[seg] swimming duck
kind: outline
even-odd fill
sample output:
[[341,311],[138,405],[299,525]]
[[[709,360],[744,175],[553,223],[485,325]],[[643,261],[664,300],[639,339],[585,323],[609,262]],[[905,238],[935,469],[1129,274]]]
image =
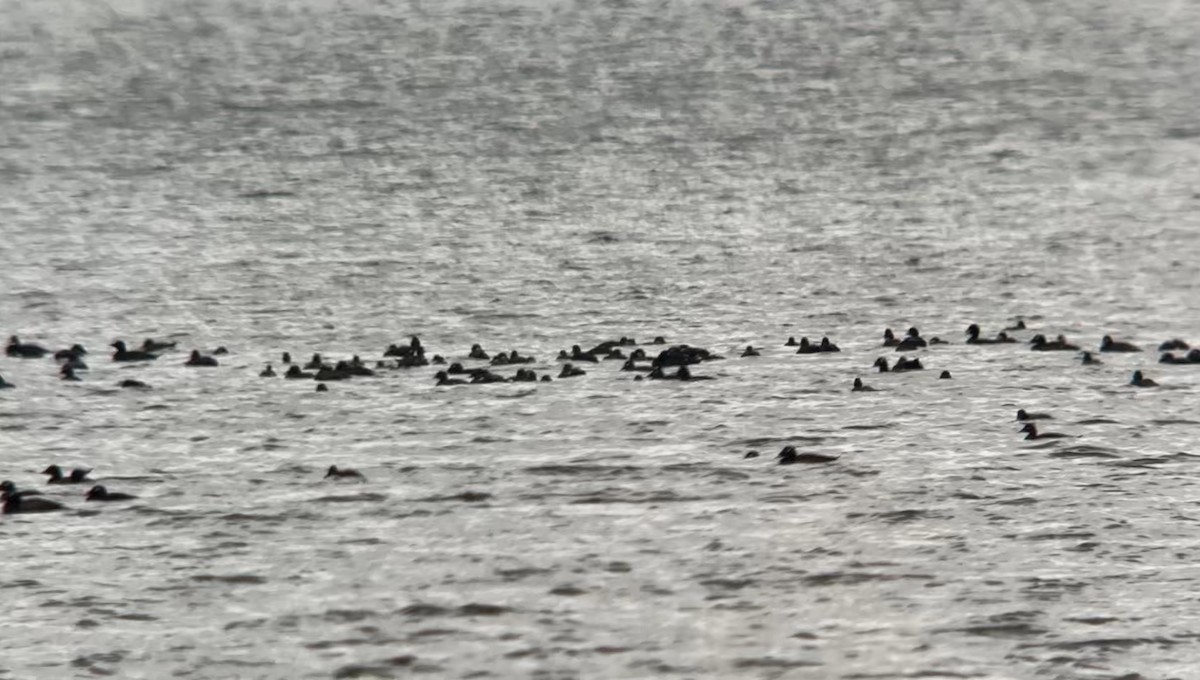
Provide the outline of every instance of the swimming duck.
[[877,390],[875,388],[864,384],[861,378],[855,378],[853,383],[852,392],[872,392]]
[[60,379],[64,381],[78,381],[82,380],[75,374],[75,370],[70,364],[64,364],[60,370]]
[[980,327],[977,324],[973,323],[967,327],[966,333],[968,336],[966,343],[974,345],[997,344],[997,340],[989,339],[980,337],[981,331]]
[[1039,413],[1030,413],[1023,409],[1018,409],[1016,416],[1016,421],[1027,421],[1052,419],[1051,414]]
[[62,504],[47,498],[37,497],[27,497],[22,495],[6,496],[3,506],[3,513],[8,514],[49,512],[64,509]]
[[365,476],[357,470],[351,469],[340,469],[335,465],[330,465],[324,478],[348,478],[361,480],[365,481]]
[[9,342],[6,348],[6,355],[13,357],[24,358],[40,358],[46,355],[50,351],[45,348],[35,344],[29,343],[21,343],[18,337],[14,335],[10,337]]
[[511,382],[508,378],[485,369],[481,371],[473,373],[470,382],[473,384],[485,384]]
[[314,378],[315,373],[306,372],[301,369],[299,365],[291,364],[283,376],[287,379],[310,379]]
[[810,343],[807,337],[801,337],[796,354],[803,354],[818,353],[821,351],[819,347]]
[[481,345],[477,343],[472,345],[468,358],[478,360],[488,360],[491,358],[486,351],[484,351]]
[[71,348],[60,350],[54,353],[54,358],[57,360],[68,360],[77,358],[86,355],[87,353],[86,349],[81,344],[74,344]]
[[595,354],[583,352],[579,345],[573,345],[571,350],[570,359],[574,361],[585,361],[594,363],[598,363],[599,360]]
[[1180,339],[1172,339],[1161,343],[1158,348],[1159,352],[1175,350],[1184,351],[1191,349],[1188,343]]
[[704,376],[706,375],[696,376],[692,375],[690,371],[686,365],[684,365],[679,367],[675,375],[675,378],[682,381],[691,381],[712,380],[716,378],[713,376]]
[[1007,327],[1002,330],[1007,331],[1013,331],[1026,330],[1026,325],[1023,319],[1018,319],[1015,325]]
[[576,367],[570,363],[568,363],[563,365],[562,369],[559,375],[559,379],[585,375],[586,371]]
[[1099,359],[1094,357],[1091,352],[1087,351],[1083,351],[1080,358],[1082,364],[1087,365],[1101,365],[1103,362]]
[[910,327],[907,332],[906,337],[901,340],[896,346],[896,351],[908,351],[926,347],[928,342],[920,337],[919,330],[915,327]]
[[118,385],[120,388],[127,389],[150,390],[151,386],[141,381],[134,379],[126,379],[119,382]]
[[210,353],[214,356],[220,356],[227,355],[231,352],[224,346],[219,346]]
[[188,360],[184,364],[185,366],[202,367],[215,367],[219,365],[217,360],[214,357],[201,355],[200,350],[193,349]]
[[798,344],[794,336],[790,336],[784,344],[784,346],[797,346]]
[[760,356],[760,351],[754,348],[750,345],[747,345],[743,351],[740,356],[744,358],[745,357],[755,357]]
[[282,352],[281,360],[282,365],[290,365],[292,362],[292,358],[289,352]]
[[317,370],[328,367],[326,363],[324,362],[320,353],[314,353],[309,361],[304,366],[304,370]]
[[1102,352],[1138,352],[1143,351],[1139,347],[1128,342],[1114,340],[1112,336],[1106,335],[1102,339],[1100,350]]
[[1027,422],[1019,432],[1026,433],[1026,440],[1067,438],[1070,435],[1060,433],[1050,432],[1043,433],[1039,432],[1035,424],[1031,422]]
[[276,377],[276,373],[270,363],[267,363],[264,369],[259,373],[259,377],[270,378]]
[[831,342],[828,337],[823,337],[820,343],[819,347],[819,351],[824,352],[840,352],[840,348]]
[[444,365],[448,362],[440,355],[435,354],[430,361],[434,365]]
[[315,392],[319,393],[328,392],[329,390],[328,386],[324,383],[318,383],[315,388]]
[[651,344],[658,345],[666,344],[666,339],[662,336],[656,336],[653,340]]
[[19,490],[13,482],[9,480],[0,481],[0,500],[14,496],[32,496],[41,495],[41,491],[31,490]]
[[892,367],[890,371],[897,372],[915,370],[923,370],[924,368],[919,359],[916,358],[910,359],[904,357],[900,357]]
[[899,344],[900,341],[895,337],[893,332],[890,328],[886,328],[883,334],[883,347],[893,347]]
[[513,382],[537,382],[538,378],[536,372],[530,369],[520,368],[516,373],[512,379]]
[[622,366],[621,371],[648,372],[652,370],[652,366],[640,366],[636,364],[634,360],[630,357]]
[[880,373],[887,372],[890,370],[887,359],[883,357],[879,357],[873,364],[873,367],[877,368]]
[[42,474],[50,475],[47,484],[75,484],[90,481],[87,476],[91,469],[77,468],[73,469],[69,476],[64,476],[62,469],[57,464],[52,464],[45,469]]
[[1030,339],[1031,349],[1035,351],[1079,351],[1079,347],[1068,342],[1064,336],[1060,335],[1052,342],[1047,340],[1044,335],[1039,334]]
[[1194,363],[1185,357],[1178,357],[1170,352],[1165,352],[1160,356],[1159,363],[1168,364],[1174,364],[1178,365],[1185,364],[1189,364]]
[[157,359],[158,355],[146,351],[132,350],[128,350],[123,340],[118,340],[109,345],[116,350],[112,356],[112,361],[119,362],[151,361]]
[[6,389],[15,388],[15,385],[11,383],[6,381],[1,375],[0,377],[0,389]]
[[1158,383],[1149,378],[1145,378],[1141,370],[1135,370],[1129,385],[1140,387],[1157,387]]
[[944,370],[939,374],[939,379],[945,380],[952,379],[952,374],[948,370]]
[[142,344],[142,351],[150,353],[163,351],[175,348],[177,342],[160,341],[150,338],[146,338]]
[[457,385],[463,385],[468,383],[465,379],[450,378],[446,371],[438,371],[434,376],[437,381],[436,385],[442,386]]
[[825,463],[836,461],[839,457],[813,453],[806,453],[802,454],[798,453],[794,446],[788,445],[783,448],[777,456],[780,465]]
[[109,492],[103,485],[95,485],[85,494],[85,501],[124,501],[136,499],[138,497],[131,494],[120,492]]

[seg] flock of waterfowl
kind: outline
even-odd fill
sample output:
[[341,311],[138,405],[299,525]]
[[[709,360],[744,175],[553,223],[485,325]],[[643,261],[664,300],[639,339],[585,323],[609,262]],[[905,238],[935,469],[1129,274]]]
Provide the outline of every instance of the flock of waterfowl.
[[[496,372],[497,367],[537,363],[535,358],[514,350],[491,355],[476,343],[462,361],[449,362],[439,354],[428,357],[419,337],[413,336],[407,344],[391,344],[371,369],[355,354],[351,359],[330,362],[317,353],[301,366],[287,351],[281,354],[284,379],[318,381],[317,391],[327,391],[326,382],[373,376],[379,371],[443,365],[433,376],[436,385],[446,386],[508,382],[552,382],[552,377],[522,366],[510,377]],[[563,363],[557,377],[563,379],[586,375],[587,371],[578,365],[620,360],[620,370],[634,373],[634,380],[710,381],[714,376],[694,375],[689,367],[724,358],[706,349],[685,345],[671,345],[652,354],[630,337],[602,342],[585,351],[580,345],[559,352],[556,361]],[[40,345],[22,342],[14,335],[6,346],[5,355],[21,359],[39,359],[49,356],[56,360],[61,380],[81,381],[80,372],[87,371],[87,350],[79,344],[54,352]],[[0,483],[0,499],[5,513],[42,512],[63,509],[63,505],[34,491],[19,490],[10,480]],[[111,342],[113,362],[151,362],[176,349],[176,342],[146,339],[139,349],[129,349],[124,341]],[[882,346],[900,352],[913,352],[927,347],[951,344],[937,337],[924,339],[917,328],[911,328],[899,339],[890,329],[884,330]],[[1028,340],[1030,351],[1077,351],[1081,364],[1094,365],[1102,362],[1090,351],[1085,351],[1059,334],[1053,341],[1038,333]],[[1200,349],[1192,349],[1185,341],[1174,339],[1159,344],[1160,363],[1170,365],[1200,365]],[[976,323],[966,328],[967,345],[1001,345],[1021,342],[1009,334],[1027,330],[1023,320],[988,339]],[[826,463],[838,460],[835,456],[801,452],[787,445],[776,457],[779,464]],[[796,347],[796,355],[842,351],[827,336],[818,342],[789,337],[784,347]],[[1050,417],[1046,414],[1031,414],[1019,409],[1017,417],[1028,440],[1064,438],[1062,433],[1041,432],[1032,421]],[[902,372],[924,370],[920,359],[901,356],[893,363],[879,356],[872,365],[880,372]],[[90,482],[88,469],[76,469],[66,476],[56,464],[45,469],[50,484],[78,484]],[[216,367],[221,364],[216,357],[229,353],[223,346],[208,353],[193,349],[182,364],[191,367]],[[1105,335],[1100,342],[1098,353],[1141,353],[1141,347]],[[90,501],[131,500],[135,496],[109,492],[97,484],[84,497]],[[324,477],[363,479],[358,471],[331,466]],[[1159,385],[1137,369],[1128,384],[1142,389]],[[130,389],[151,389],[150,385],[136,379],[124,379],[117,386]],[[872,393],[875,389],[856,376],[851,391]],[[740,355],[741,359],[761,356],[761,350],[747,345]],[[270,363],[258,374],[265,379],[279,377]],[[653,347],[668,345],[660,335],[650,343]],[[0,388],[15,388],[0,375]],[[950,371],[941,371],[939,379],[951,379]],[[745,458],[757,457],[759,452],[751,451]],[[467,366],[468,361],[487,365]]]

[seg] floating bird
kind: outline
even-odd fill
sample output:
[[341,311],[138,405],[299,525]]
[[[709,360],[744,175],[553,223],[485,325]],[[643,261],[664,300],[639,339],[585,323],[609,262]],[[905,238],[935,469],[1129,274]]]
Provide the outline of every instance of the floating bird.
[[1027,433],[1025,438],[1026,440],[1067,438],[1069,435],[1054,432],[1040,433],[1035,425],[1031,422],[1027,422],[1019,432]]
[[1141,370],[1135,370],[1129,385],[1140,387],[1157,387],[1158,383],[1151,379],[1145,378]]
[[136,499],[138,496],[120,492],[109,492],[103,485],[95,485],[85,494],[85,501],[123,501]]
[[201,367],[215,367],[219,365],[218,360],[211,356],[205,356],[200,353],[199,350],[193,349],[188,359],[185,363],[184,366]]
[[2,511],[6,514],[50,512],[64,509],[64,506],[56,501],[38,496],[30,497],[19,495],[10,495],[5,498]]
[[1024,422],[1025,421],[1053,419],[1050,414],[1042,413],[1030,413],[1023,409],[1018,409],[1015,420]]
[[780,465],[801,464],[810,464],[825,463],[836,461],[839,457],[822,454],[810,453],[799,454],[796,450],[794,446],[788,445],[783,448],[777,456]]
[[6,348],[6,355],[13,357],[24,358],[40,358],[46,355],[50,351],[45,348],[35,344],[27,343],[21,343],[18,337],[14,335],[10,337],[9,342]]
[[158,355],[146,351],[128,350],[123,340],[118,340],[109,345],[116,350],[112,356],[113,361],[118,362],[124,362],[147,361],[156,360]]
[[1102,339],[1100,350],[1102,352],[1121,352],[1125,353],[1136,352],[1142,352],[1141,348],[1128,342],[1114,340],[1111,336],[1105,335]]
[[854,380],[852,390],[854,392],[872,392],[877,390],[869,385],[865,385],[861,379],[856,377]]
[[48,484],[76,484],[90,481],[87,476],[91,469],[77,468],[73,469],[69,476],[64,475],[62,469],[56,464],[52,464],[45,469],[41,474],[49,475]]
[[340,469],[335,465],[330,465],[324,478],[328,478],[332,477],[337,478],[352,478],[366,481],[365,480],[365,476],[356,470],[352,469]]

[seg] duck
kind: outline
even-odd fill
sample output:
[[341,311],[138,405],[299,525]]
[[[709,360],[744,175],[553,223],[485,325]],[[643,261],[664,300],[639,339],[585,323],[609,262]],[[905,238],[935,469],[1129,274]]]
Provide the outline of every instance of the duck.
[[1159,352],[1176,350],[1179,351],[1186,351],[1190,349],[1190,345],[1186,342],[1180,339],[1172,339],[1161,343],[1158,348]]
[[822,351],[817,345],[813,345],[808,339],[807,337],[801,337],[796,354],[803,354],[818,353]]
[[321,353],[314,353],[309,361],[302,367],[306,370],[318,370],[327,367],[327,365],[322,358]]
[[215,367],[219,365],[218,360],[211,356],[202,356],[199,350],[193,349],[188,360],[184,364],[185,366],[200,367]]
[[11,389],[16,387],[14,384],[9,382],[4,379],[2,375],[0,375],[0,389]]
[[899,344],[900,340],[895,337],[893,332],[890,328],[886,328],[883,334],[883,347],[894,347]]
[[48,512],[62,510],[65,506],[58,502],[50,499],[37,496],[29,497],[22,495],[10,495],[5,498],[3,505],[3,513],[7,514]]
[[303,371],[298,364],[292,364],[284,374],[284,378],[289,379],[313,379],[315,375],[314,373]]
[[365,481],[365,476],[357,470],[348,468],[342,469],[335,465],[330,465],[324,478],[328,478],[332,477],[336,479],[341,478],[345,478],[356,479]]
[[1102,339],[1100,347],[1100,352],[1121,352],[1125,353],[1136,352],[1142,352],[1141,348],[1131,343],[1122,341],[1116,341],[1109,335],[1105,335]]
[[141,347],[142,351],[151,353],[164,351],[175,348],[177,343],[173,341],[161,341],[150,338],[146,338]]
[[10,337],[9,342],[6,348],[6,355],[13,357],[24,358],[40,358],[49,353],[49,350],[39,345],[30,343],[22,343],[16,335]]
[[797,346],[798,344],[794,336],[789,336],[787,340],[783,345],[788,347]]
[[840,352],[840,348],[830,341],[828,337],[823,337],[819,345],[819,351],[824,352]]
[[995,342],[999,344],[1012,344],[1019,342],[1014,338],[1010,337],[1007,332],[1002,330],[996,335]]
[[227,355],[231,352],[224,346],[219,346],[210,353],[214,356],[220,356]]
[[123,340],[118,340],[109,345],[115,349],[112,359],[115,362],[125,362],[148,361],[156,360],[158,355],[147,351],[139,350],[128,350]]
[[75,369],[69,364],[64,364],[60,369],[60,379],[64,381],[74,382],[82,380],[75,374]]
[[599,359],[595,354],[588,352],[583,352],[579,345],[573,345],[571,350],[570,359],[574,361],[583,361],[595,363],[598,363]]
[[815,464],[832,462],[838,460],[838,457],[824,454],[810,453],[806,453],[802,454],[798,453],[794,446],[788,445],[783,448],[777,456],[780,465],[801,464]]
[[636,364],[634,359],[630,358],[624,362],[620,370],[623,371],[644,372],[648,372],[652,370],[652,367],[643,365],[640,366]]
[[880,373],[887,372],[890,370],[889,365],[887,359],[883,357],[879,357],[873,364],[873,367],[877,368]]
[[1069,343],[1063,335],[1059,335],[1053,342],[1047,340],[1044,335],[1039,334],[1030,339],[1031,349],[1035,351],[1079,351],[1079,347],[1073,344]]
[[445,365],[447,362],[445,358],[440,355],[435,354],[430,361],[431,364],[436,365]]
[[292,358],[290,352],[284,351],[281,356],[281,363],[284,365],[290,365],[292,362]]
[[1089,351],[1083,351],[1080,356],[1081,364],[1086,365],[1100,365],[1104,363],[1101,360],[1097,358]]
[[486,384],[510,382],[508,378],[484,369],[484,370],[472,373],[471,384]]
[[1035,424],[1028,422],[1022,428],[1019,432],[1026,433],[1025,440],[1052,439],[1066,438],[1070,436],[1062,433],[1048,432],[1045,433],[1039,432]]
[[91,481],[87,476],[91,469],[77,468],[73,469],[69,476],[65,476],[60,466],[56,464],[52,464],[45,469],[41,474],[49,475],[48,484],[76,484]]
[[438,371],[435,375],[436,385],[440,386],[463,385],[467,384],[467,380],[455,378],[450,378],[446,371]]
[[126,379],[119,382],[118,384],[119,388],[128,389],[149,390],[152,389],[150,385],[141,381],[134,379]]
[[997,344],[998,340],[984,338],[980,338],[981,330],[977,324],[973,323],[967,327],[966,333],[968,336],[966,343],[974,345]]
[[1171,352],[1165,352],[1160,356],[1159,363],[1168,364],[1174,364],[1178,365],[1195,363],[1186,357],[1177,357]]
[[919,359],[916,358],[910,359],[901,356],[890,369],[888,368],[886,359],[880,358],[875,364],[879,366],[880,372],[885,372],[889,370],[896,372],[915,370],[922,370],[924,368]]
[[943,380],[947,380],[952,379],[952,374],[947,370],[943,370],[939,375],[939,379]]
[[895,351],[911,351],[917,349],[926,347],[928,345],[927,341],[920,337],[919,330],[915,327],[909,327],[905,338],[895,345]]
[[264,369],[259,373],[259,377],[270,378],[276,377],[276,373],[271,364],[267,363]]
[[713,376],[695,376],[691,374],[690,369],[685,365],[679,367],[675,375],[675,378],[682,381],[693,381],[712,380],[716,378]]
[[87,364],[83,360],[81,356],[77,355],[63,360],[61,365],[65,367],[69,367],[74,370],[88,370],[89,368]]
[[585,375],[587,373],[583,369],[575,367],[572,363],[565,363],[559,375],[559,379]]
[[54,354],[54,358],[59,361],[74,359],[82,356],[87,355],[87,350],[80,344],[74,344],[71,348],[59,350]]
[[1154,380],[1144,377],[1144,376],[1141,370],[1135,370],[1132,375],[1130,385],[1140,387],[1156,387],[1159,385]]
[[757,357],[761,355],[760,351],[756,349],[750,345],[747,345],[743,351],[740,356],[744,358],[747,357]]
[[467,358],[486,361],[490,359],[490,357],[480,344],[477,343],[472,345],[471,349]]
[[17,496],[34,496],[41,495],[41,492],[36,490],[18,490],[17,486],[10,480],[5,480],[0,483],[0,500],[8,497]]
[[512,382],[538,382],[538,377],[536,372],[531,369],[519,368],[512,379]]
[[120,492],[110,492],[102,485],[95,485],[85,494],[85,501],[122,501],[133,500],[138,497],[131,494]]
[[854,379],[852,390],[854,392],[872,392],[877,390],[874,387],[864,384],[860,377]]
[[651,344],[656,345],[662,345],[666,344],[666,340],[665,340],[664,336],[655,336],[651,343]]
[[328,386],[324,383],[318,383],[315,388],[315,392],[319,393],[328,392],[329,390]]
[[1052,419],[1051,414],[1041,413],[1032,413],[1028,412],[1024,409],[1018,409],[1016,413],[1016,420],[1022,422],[1027,421]]
[[1023,319],[1018,319],[1016,323],[1013,325],[1005,328],[1004,331],[1015,331],[1026,330],[1026,325]]

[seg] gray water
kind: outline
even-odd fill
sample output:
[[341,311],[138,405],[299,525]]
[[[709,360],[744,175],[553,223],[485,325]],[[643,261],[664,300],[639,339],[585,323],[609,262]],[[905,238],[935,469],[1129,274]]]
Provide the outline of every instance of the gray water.
[[[1171,336],[1200,341],[1200,41],[1200,4],[1159,0],[827,2],[277,1],[0,0],[0,331],[56,349],[80,341],[93,350],[82,383],[59,382],[53,361],[0,358],[0,373],[18,388],[0,391],[0,476],[64,501],[70,511],[0,519],[0,678],[326,678],[330,677],[577,678],[1191,678],[1200,659],[1200,510],[1197,506],[1200,368],[1158,365],[1154,346]],[[461,360],[472,343],[536,355],[535,371],[557,373],[557,350],[627,336],[704,346],[728,358],[694,367],[708,382],[635,382],[612,361],[554,383],[435,387],[432,367],[386,372],[313,393],[313,383],[256,377],[281,352],[371,359],[413,333],[433,352]],[[1084,368],[1073,354],[962,345],[968,322],[991,334],[1017,320],[1093,349],[1107,333],[1148,349]],[[181,350],[148,365],[111,364],[103,346],[152,336],[177,340],[182,350],[230,347],[219,369],[185,369]],[[914,326],[955,343],[922,351],[923,374],[873,374],[882,329]],[[93,467],[96,480],[141,498],[125,504],[83,503],[81,487],[44,487],[38,472],[50,462]],[[1027,443],[1012,420],[1017,407],[1054,413],[1047,428],[1079,438]],[[830,465],[777,467],[770,457],[785,444],[842,457]],[[843,352],[799,357],[781,345],[788,336],[831,337]],[[361,469],[366,483],[321,481],[330,463]],[[1126,386],[1137,367],[1162,384],[1157,390]],[[154,385],[147,393],[115,388],[130,376]],[[856,375],[881,391],[850,394]],[[765,348],[758,359],[737,358],[746,343]]]

